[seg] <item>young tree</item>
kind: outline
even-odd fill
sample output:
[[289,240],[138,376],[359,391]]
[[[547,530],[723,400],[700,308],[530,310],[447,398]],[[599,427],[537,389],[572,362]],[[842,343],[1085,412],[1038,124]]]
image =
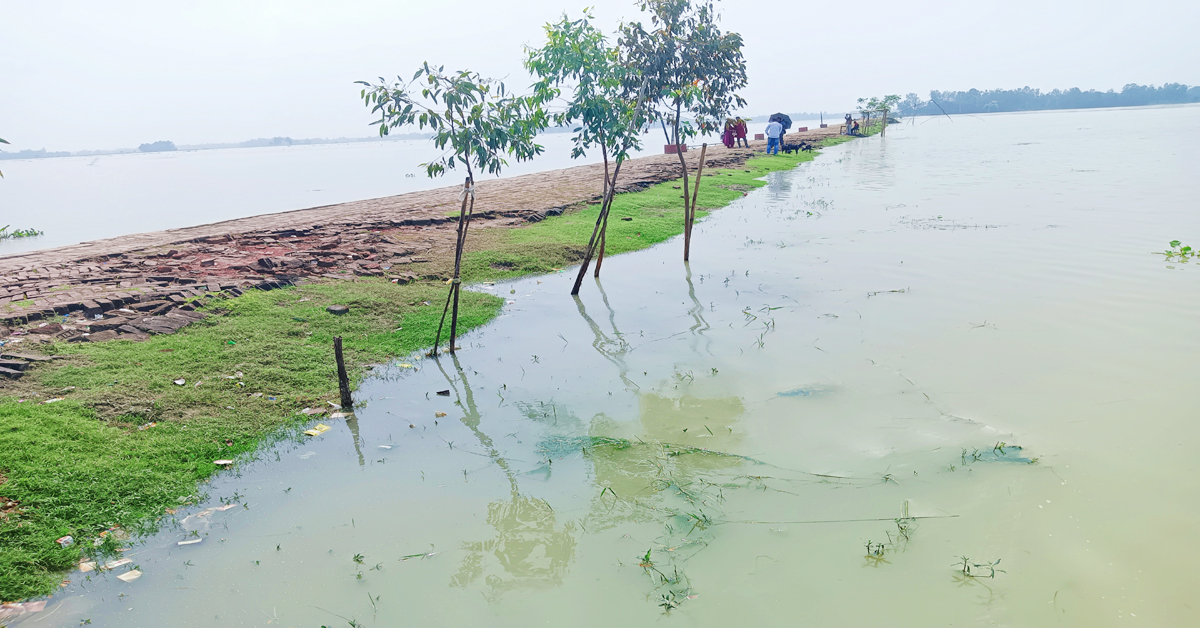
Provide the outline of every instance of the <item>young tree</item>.
[[447,311],[453,303],[450,332],[450,352],[455,352],[463,250],[475,200],[475,172],[498,174],[507,163],[504,155],[511,155],[519,161],[531,159],[542,151],[542,147],[534,142],[536,134],[547,126],[547,118],[543,110],[528,98],[510,95],[503,84],[468,71],[446,73],[443,66],[433,67],[426,63],[407,82],[399,78],[391,84],[380,77],[378,85],[360,80],[363,103],[381,117],[371,123],[379,126],[379,134],[386,137],[391,129],[411,124],[434,131],[433,144],[445,151],[440,157],[423,165],[431,178],[462,165],[467,171],[460,198],[461,204],[458,226],[453,277],[432,353],[436,356]]
[[876,112],[882,115],[882,127],[886,130],[887,118],[890,111],[895,108],[901,101],[900,95],[887,95],[882,97],[859,98],[857,101],[860,111],[863,115],[866,123],[863,128],[865,133],[870,128],[871,124],[870,120]]
[[554,125],[576,124],[572,157],[576,159],[597,146],[601,151],[604,167],[601,208],[571,293],[577,295],[594,253],[599,250],[595,273],[598,278],[603,258],[608,214],[615,191],[617,177],[629,151],[638,146],[638,134],[642,121],[642,98],[632,102],[623,88],[624,83],[637,81],[629,75],[634,71],[620,64],[619,51],[609,46],[606,36],[590,23],[593,17],[586,9],[582,19],[571,21],[565,14],[559,22],[544,26],[548,41],[542,48],[528,50],[525,66],[538,80],[533,86],[534,98],[541,104],[547,104],[560,98],[565,87],[571,90],[563,108],[552,115]]
[[[661,122],[669,144],[679,145],[698,134],[720,130],[722,121],[734,107],[743,107],[747,102],[735,92],[747,84],[742,37],[736,33],[723,33],[718,27],[714,0],[638,0],[639,9],[649,13],[650,29],[638,21],[622,25],[619,42],[625,66],[638,71],[625,78],[627,92],[637,88],[629,80],[646,82],[647,104],[651,119]],[[699,181],[698,173],[695,191],[689,195],[688,169],[682,152],[677,150],[683,182],[684,216],[684,260],[688,261]],[[684,121],[684,115],[691,117],[691,121]]]

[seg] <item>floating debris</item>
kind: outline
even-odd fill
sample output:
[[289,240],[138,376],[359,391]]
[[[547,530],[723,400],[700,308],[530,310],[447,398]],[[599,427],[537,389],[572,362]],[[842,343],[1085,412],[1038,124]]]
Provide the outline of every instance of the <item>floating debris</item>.
[[230,459],[220,459],[222,460],[217,460],[212,463],[219,466],[225,466],[233,464],[234,461]]
[[202,542],[203,538],[198,538],[194,539],[185,541],[181,541],[176,544],[179,546],[183,546],[197,544]]
[[318,424],[312,428],[303,432],[305,434],[311,436],[318,436],[326,431],[327,431],[331,428],[329,426],[322,424]]
[[56,543],[63,547],[63,548],[68,547],[74,543],[73,537],[68,535],[56,539]]
[[143,572],[136,570],[131,570],[117,576],[117,578],[125,582],[131,582],[141,577]]

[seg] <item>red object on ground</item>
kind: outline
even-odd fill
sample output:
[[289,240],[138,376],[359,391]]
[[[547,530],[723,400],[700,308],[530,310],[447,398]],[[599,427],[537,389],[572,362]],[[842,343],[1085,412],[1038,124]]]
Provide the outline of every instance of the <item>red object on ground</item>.
[[754,139],[757,140],[761,140],[765,139],[765,135],[763,134],[755,134]]
[[679,145],[671,145],[669,144],[664,146],[664,154],[675,154],[678,152],[687,152],[689,146],[685,144]]
[[808,127],[800,127],[796,129],[796,132],[803,132],[808,131]]

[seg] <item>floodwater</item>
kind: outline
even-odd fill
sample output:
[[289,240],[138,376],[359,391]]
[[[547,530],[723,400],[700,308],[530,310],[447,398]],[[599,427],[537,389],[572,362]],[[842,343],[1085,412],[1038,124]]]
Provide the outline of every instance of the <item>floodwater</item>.
[[[176,514],[178,525],[131,546],[141,579],[123,583],[114,572],[71,575],[72,584],[19,626],[251,626],[782,626],[1180,626],[1200,623],[1192,585],[1200,552],[1197,458],[1200,268],[1155,255],[1174,239],[1200,243],[1196,165],[1200,163],[1200,106],[929,118],[827,151],[697,225],[690,268],[681,263],[680,241],[605,261],[602,285],[587,281],[580,301],[569,298],[570,271],[487,288],[511,301],[498,321],[466,337],[458,357],[385,367],[355,395],[366,405],[321,436],[288,438],[211,482],[208,501]],[[239,505],[227,511],[200,511],[225,502]]]

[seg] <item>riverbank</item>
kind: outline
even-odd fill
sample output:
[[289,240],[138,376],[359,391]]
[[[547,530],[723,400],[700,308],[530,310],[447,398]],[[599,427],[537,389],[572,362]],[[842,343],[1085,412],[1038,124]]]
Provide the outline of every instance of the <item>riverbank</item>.
[[[117,552],[122,534],[100,535],[106,531],[152,529],[157,519],[196,499],[197,487],[221,468],[213,462],[251,453],[272,437],[295,437],[317,417],[331,412],[336,389],[330,340],[342,335],[354,378],[362,378],[368,367],[430,346],[434,334],[451,251],[443,241],[453,230],[442,206],[423,207],[424,215],[399,218],[431,222],[398,226],[382,207],[415,200],[402,198],[376,200],[377,222],[368,221],[369,207],[303,210],[345,219],[318,229],[354,224],[361,231],[322,251],[329,258],[340,251],[338,271],[298,275],[265,272],[200,282],[190,273],[219,271],[170,256],[152,258],[176,262],[171,277],[145,274],[146,283],[137,285],[95,258],[75,259],[62,250],[16,257],[44,261],[57,255],[59,268],[44,266],[61,285],[92,286],[97,275],[128,291],[135,308],[178,286],[192,292],[164,299],[190,323],[168,332],[83,331],[86,320],[56,314],[54,322],[24,319],[23,334],[6,336],[4,350],[54,358],[26,365],[20,380],[0,380],[0,451],[13,452],[0,459],[0,504],[0,601],[49,594],[95,539],[105,538],[98,550]],[[497,217],[471,228],[463,278],[473,284],[554,271],[575,263],[598,212],[580,171],[541,174],[545,181],[576,180],[578,188],[538,187],[547,195],[535,196],[509,179],[480,185],[480,206]],[[613,206],[607,250],[609,255],[645,248],[680,234],[682,225],[678,187],[668,166],[677,159],[641,159]],[[699,199],[702,211],[721,207],[762,184],[762,176],[813,159],[813,153],[771,156],[719,148],[707,162]],[[422,254],[392,255],[388,269],[365,267],[353,236],[365,235],[425,244]],[[301,212],[262,217],[273,229],[231,234],[230,253],[256,255],[263,245],[278,245],[288,219]],[[503,307],[505,292],[483,285],[485,291],[468,293],[460,326],[469,329],[490,321]],[[154,250],[131,248],[144,238],[104,245],[123,270],[150,260]],[[44,325],[63,325],[63,332],[111,334],[112,342],[69,341],[54,334],[28,333]],[[349,305],[351,313],[336,318],[323,309],[333,303]],[[14,276],[18,283],[43,274],[25,266]],[[505,184],[525,193],[525,200],[502,197]],[[139,316],[120,312],[114,303],[101,320]],[[283,247],[283,263],[303,247]],[[566,208],[557,215],[544,210],[554,203]],[[74,543],[62,548],[54,541],[67,535]],[[211,246],[204,235],[190,245]],[[527,212],[503,218],[502,211]]]

